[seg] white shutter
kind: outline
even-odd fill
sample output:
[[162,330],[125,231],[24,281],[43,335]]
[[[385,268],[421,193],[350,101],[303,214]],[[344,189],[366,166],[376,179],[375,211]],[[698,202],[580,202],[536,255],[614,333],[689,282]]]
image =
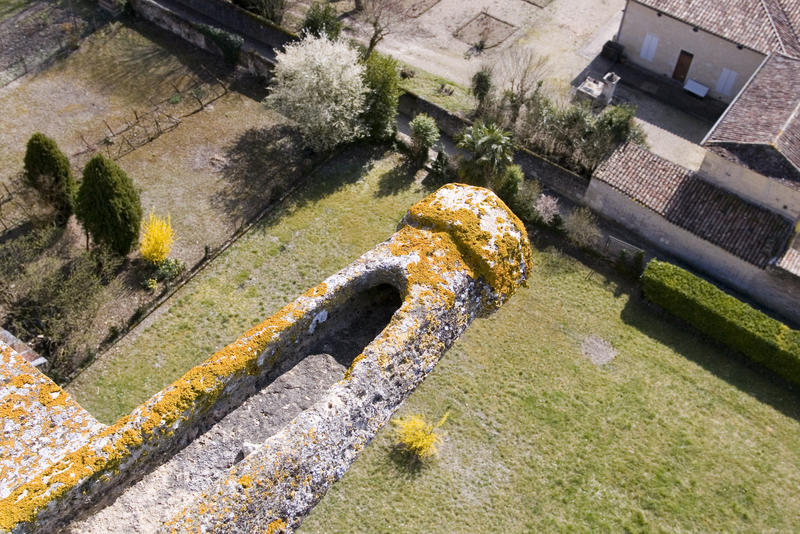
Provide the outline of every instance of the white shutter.
[[732,93],[734,85],[738,76],[738,72],[731,70],[727,68],[723,68],[722,72],[716,85],[716,92],[723,95],[730,96]]
[[642,46],[640,54],[641,58],[647,61],[653,61],[658,44],[659,40],[657,36],[648,33],[645,38]]

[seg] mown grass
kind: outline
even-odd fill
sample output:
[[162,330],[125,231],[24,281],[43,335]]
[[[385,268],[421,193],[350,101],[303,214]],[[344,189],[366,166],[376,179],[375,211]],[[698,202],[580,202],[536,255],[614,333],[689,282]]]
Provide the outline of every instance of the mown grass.
[[[449,111],[466,116],[474,111],[476,103],[469,89],[445,78],[440,77],[418,68],[410,66],[400,62],[401,66],[414,71],[414,77],[401,79],[400,86],[405,90],[413,93]],[[448,95],[440,91],[441,86],[454,90],[452,94]]]
[[[493,317],[475,322],[398,414],[423,413],[432,421],[449,411],[446,440],[438,459],[421,469],[412,469],[392,452],[392,432],[388,425],[305,521],[301,533],[414,532],[652,532],[798,531],[800,527],[800,464],[798,396],[782,388],[723,349],[659,315],[617,283],[550,249],[535,252],[536,271],[530,284]],[[587,335],[602,336],[620,352],[612,363],[599,368],[581,353],[581,342]]]
[[[637,289],[593,271],[549,247],[535,252],[536,271],[530,284],[493,317],[475,322],[398,413],[424,413],[430,421],[450,412],[439,457],[421,469],[412,469],[392,452],[391,430],[384,429],[304,523],[301,532],[344,532],[729,531],[799,531],[800,490],[799,398],[763,373],[745,366],[736,356],[655,312],[636,296]],[[393,155],[374,160],[364,149],[355,149],[330,162],[286,208],[240,240],[191,283],[160,314],[89,368],[68,390],[103,422],[114,420],[249,327],[390,235],[403,211],[426,192]],[[587,336],[600,336],[620,351],[612,362],[599,368],[581,353],[581,344]]]
[[398,155],[383,156],[383,149],[360,148],[348,150],[327,164],[312,176],[309,184],[300,191],[281,209],[232,246],[172,299],[153,320],[147,322],[83,372],[68,388],[81,404],[102,421],[112,422],[219,349],[305,291],[390,236],[407,208],[426,193],[424,187],[414,182],[414,174],[405,167]]
[[33,0],[3,0],[0,4],[0,22],[10,17],[23,8],[32,3]]

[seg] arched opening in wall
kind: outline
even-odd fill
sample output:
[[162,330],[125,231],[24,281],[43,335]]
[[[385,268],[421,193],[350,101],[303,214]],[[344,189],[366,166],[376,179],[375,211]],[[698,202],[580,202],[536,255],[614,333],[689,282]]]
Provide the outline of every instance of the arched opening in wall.
[[311,341],[304,350],[308,355],[319,354],[327,354],[334,358],[345,370],[370,342],[377,337],[388,324],[394,314],[403,302],[397,289],[389,284],[381,284],[355,294],[328,313],[326,319],[315,326]]
[[239,405],[206,421],[207,426],[198,426],[184,447],[160,465],[152,465],[139,481],[130,486],[111,488],[99,504],[105,508],[86,518],[71,523],[66,530],[71,534],[104,534],[155,531],[187,503],[213,487],[216,482],[226,475],[230,467],[241,460],[300,413],[322,399],[333,384],[342,379],[346,370],[367,345],[382,332],[402,303],[401,294],[393,285],[383,283],[355,293],[327,310],[325,320],[321,320],[283,348],[280,360],[273,369],[258,381],[256,391]]

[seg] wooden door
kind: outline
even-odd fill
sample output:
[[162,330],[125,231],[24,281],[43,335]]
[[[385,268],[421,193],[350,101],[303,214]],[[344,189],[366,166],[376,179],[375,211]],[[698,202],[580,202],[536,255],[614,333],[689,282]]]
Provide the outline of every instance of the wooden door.
[[681,82],[685,81],[694,55],[683,50],[682,50],[679,57],[674,70],[672,77],[677,80]]

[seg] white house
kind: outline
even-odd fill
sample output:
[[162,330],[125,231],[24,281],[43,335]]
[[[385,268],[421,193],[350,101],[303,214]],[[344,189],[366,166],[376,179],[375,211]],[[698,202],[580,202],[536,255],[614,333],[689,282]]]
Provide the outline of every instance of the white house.
[[800,0],[628,0],[616,41],[624,46],[624,57],[631,63],[679,82],[692,91],[728,103],[735,97],[769,54],[775,52],[800,58]]

